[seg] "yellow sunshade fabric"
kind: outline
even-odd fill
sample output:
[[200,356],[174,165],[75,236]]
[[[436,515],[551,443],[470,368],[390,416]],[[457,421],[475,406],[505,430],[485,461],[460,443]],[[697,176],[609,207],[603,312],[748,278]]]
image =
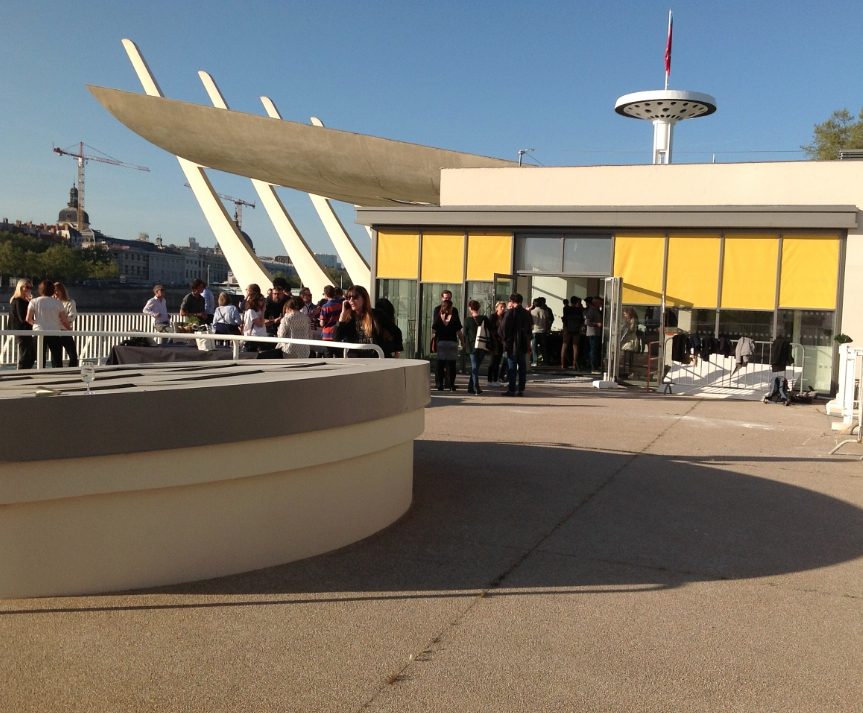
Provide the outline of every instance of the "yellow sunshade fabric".
[[720,237],[716,235],[670,235],[668,253],[666,283],[666,304],[672,306],[716,309],[717,301],[720,249]]
[[463,281],[464,245],[465,233],[423,233],[422,252],[421,280],[427,282],[452,283],[459,283]]
[[387,279],[417,279],[418,273],[418,263],[419,237],[418,233],[400,233],[379,231],[377,235],[377,254],[376,277]]
[[468,233],[467,280],[490,281],[494,279],[494,273],[507,274],[511,273],[512,247],[512,234]]
[[776,270],[778,251],[778,236],[760,235],[726,235],[723,263],[723,277],[721,307],[727,309],[773,310],[775,305]]
[[837,285],[840,240],[837,235],[803,236],[795,236],[791,237],[783,236],[780,282],[780,307],[787,308],[822,309],[835,309]]
[[615,237],[614,254],[614,275],[623,278],[622,300],[624,304],[644,304],[653,305],[661,303],[662,280],[665,236],[649,235],[642,236],[624,235]]

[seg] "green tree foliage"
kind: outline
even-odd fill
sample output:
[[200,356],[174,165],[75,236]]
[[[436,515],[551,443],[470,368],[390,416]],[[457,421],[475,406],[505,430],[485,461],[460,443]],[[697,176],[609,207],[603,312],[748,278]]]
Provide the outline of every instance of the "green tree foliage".
[[283,278],[288,282],[289,286],[293,288],[297,288],[301,287],[301,282],[299,276],[295,274],[288,274],[284,272],[280,271],[272,275],[273,278],[279,277]]
[[337,287],[342,286],[346,288],[352,285],[353,283],[346,270],[332,267],[325,267],[324,270],[332,282]]
[[814,126],[813,139],[812,144],[800,146],[812,160],[839,160],[839,151],[847,149],[863,149],[863,109],[856,121],[846,108],[833,112],[828,120]]
[[0,276],[9,276],[52,279],[72,282],[88,278],[109,278],[118,275],[118,268],[111,258],[107,249],[102,246],[81,250],[59,243],[23,234],[3,232],[0,235]]

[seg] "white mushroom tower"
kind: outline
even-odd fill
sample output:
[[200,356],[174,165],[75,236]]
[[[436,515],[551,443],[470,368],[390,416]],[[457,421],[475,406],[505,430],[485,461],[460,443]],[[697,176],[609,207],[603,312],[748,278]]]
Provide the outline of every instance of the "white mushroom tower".
[[668,90],[668,83],[670,72],[673,23],[672,14],[669,10],[668,36],[665,57],[665,90],[655,90],[632,93],[620,97],[615,104],[615,111],[620,115],[632,118],[651,121],[654,125],[653,164],[667,164],[672,162],[673,133],[674,127],[678,121],[706,116],[716,112],[716,99],[708,94],[690,91]]

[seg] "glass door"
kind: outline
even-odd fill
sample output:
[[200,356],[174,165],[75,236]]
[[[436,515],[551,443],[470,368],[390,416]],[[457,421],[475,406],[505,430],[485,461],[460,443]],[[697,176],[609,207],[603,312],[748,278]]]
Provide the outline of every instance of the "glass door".
[[603,342],[603,368],[605,380],[618,381],[620,356],[620,339],[626,324],[621,310],[622,290],[622,277],[616,277],[604,278],[604,305],[602,318]]
[[515,292],[516,284],[516,275],[501,274],[495,273],[493,290],[494,294],[494,302],[502,301],[508,304],[510,295]]

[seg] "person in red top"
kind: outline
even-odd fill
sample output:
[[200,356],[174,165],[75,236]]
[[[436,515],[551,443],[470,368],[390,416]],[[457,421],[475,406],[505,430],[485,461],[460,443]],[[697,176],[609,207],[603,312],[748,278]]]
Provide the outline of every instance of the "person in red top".
[[333,341],[335,329],[342,311],[342,303],[344,302],[343,291],[340,289],[327,284],[323,291],[327,301],[320,309],[319,316],[319,321],[321,328],[321,339],[325,341]]

